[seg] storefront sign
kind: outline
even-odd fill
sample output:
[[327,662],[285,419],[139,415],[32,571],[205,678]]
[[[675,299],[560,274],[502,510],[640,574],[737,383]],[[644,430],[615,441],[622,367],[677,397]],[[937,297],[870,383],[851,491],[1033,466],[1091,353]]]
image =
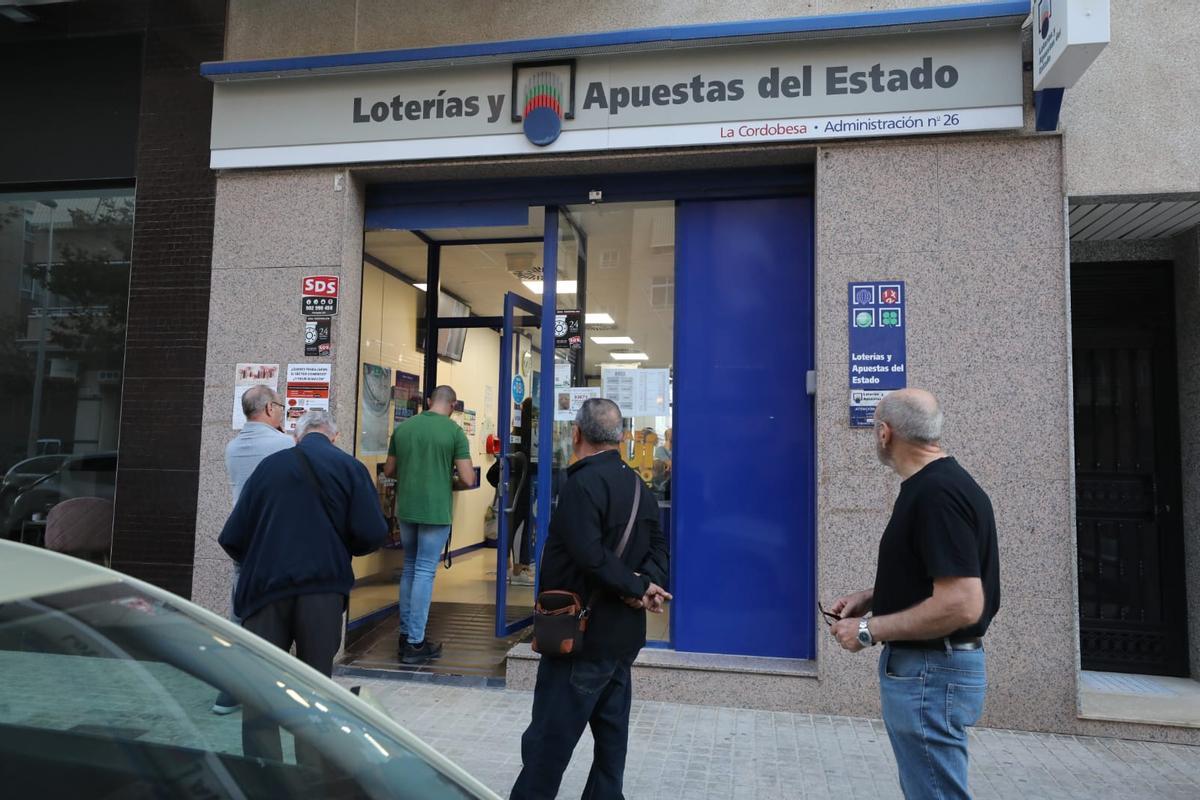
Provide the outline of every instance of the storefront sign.
[[215,85],[211,165],[216,168],[407,160],[452,157],[774,141],[806,141],[1015,128],[1023,126],[1021,33],[1014,27],[867,36],[589,56],[530,67],[519,63],[245,79]]
[[579,309],[558,309],[555,315],[555,348],[581,349],[582,345],[583,315]]
[[302,285],[302,313],[306,316],[331,316],[336,315],[339,289],[339,280],[337,276],[324,275],[304,277]]
[[1033,0],[1034,89],[1038,90],[1052,88],[1071,88],[1110,41],[1110,0]]
[[331,357],[331,319],[327,317],[309,317],[305,323],[305,357]]
[[294,432],[298,421],[307,411],[315,409],[328,410],[330,405],[330,387],[332,372],[332,364],[289,364],[287,370],[285,402],[286,406],[285,431]]
[[889,392],[907,387],[905,283],[901,281],[857,282],[849,284],[849,365],[850,427],[871,427],[876,404]]

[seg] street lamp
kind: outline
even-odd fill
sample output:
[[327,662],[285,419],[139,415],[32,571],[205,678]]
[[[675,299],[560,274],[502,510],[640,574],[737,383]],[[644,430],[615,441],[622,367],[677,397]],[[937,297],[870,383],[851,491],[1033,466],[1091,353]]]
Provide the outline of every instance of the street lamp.
[[50,209],[45,282],[47,291],[43,296],[42,315],[39,331],[29,432],[27,443],[27,457],[34,457],[37,453],[37,444],[40,425],[41,411],[45,373],[45,364],[48,317],[49,278],[52,268],[54,253],[53,246],[54,220],[57,204],[54,200],[35,201]]

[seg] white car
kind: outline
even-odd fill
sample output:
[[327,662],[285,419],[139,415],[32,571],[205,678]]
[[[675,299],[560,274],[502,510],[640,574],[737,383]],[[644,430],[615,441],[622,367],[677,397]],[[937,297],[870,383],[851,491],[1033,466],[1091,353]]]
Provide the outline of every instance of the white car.
[[[422,800],[499,797],[376,708],[278,648],[194,604],[138,580],[71,557],[0,540],[0,797],[114,800],[149,797],[243,798],[378,798]],[[241,713],[218,717],[209,711],[219,690],[226,690],[243,704]],[[244,735],[253,755],[243,753]]]

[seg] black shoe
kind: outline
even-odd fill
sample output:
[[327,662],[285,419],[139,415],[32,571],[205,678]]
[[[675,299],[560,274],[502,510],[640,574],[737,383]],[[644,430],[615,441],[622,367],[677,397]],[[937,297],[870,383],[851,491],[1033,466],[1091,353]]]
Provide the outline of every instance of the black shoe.
[[418,645],[406,644],[401,660],[403,664],[413,665],[428,662],[440,657],[442,650],[442,644],[427,639]]
[[211,712],[218,715],[226,715],[234,713],[241,708],[241,704],[231,695],[226,692],[221,692],[211,709]]
[[406,634],[400,633],[398,640],[398,654],[402,656],[407,647],[408,643],[408,638]]

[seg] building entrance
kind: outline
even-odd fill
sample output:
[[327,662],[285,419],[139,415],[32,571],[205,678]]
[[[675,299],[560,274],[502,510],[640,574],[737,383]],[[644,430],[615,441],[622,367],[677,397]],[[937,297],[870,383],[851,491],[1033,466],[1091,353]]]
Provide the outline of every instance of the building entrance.
[[1079,589],[1082,668],[1088,670],[1180,676],[1188,676],[1186,602],[1180,478],[1180,437],[1172,273],[1170,263],[1076,264],[1071,277]]

